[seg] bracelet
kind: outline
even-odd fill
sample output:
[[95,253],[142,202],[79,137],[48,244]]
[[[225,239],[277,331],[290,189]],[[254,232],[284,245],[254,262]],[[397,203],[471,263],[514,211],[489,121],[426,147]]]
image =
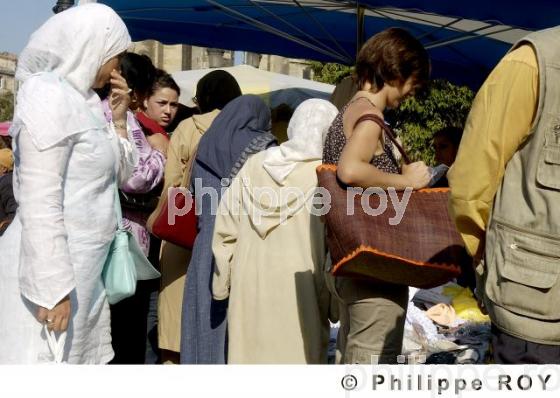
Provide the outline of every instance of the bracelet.
[[126,121],[120,122],[121,123],[113,121],[112,122],[113,126],[117,129],[122,129],[126,130],[127,129],[127,125]]

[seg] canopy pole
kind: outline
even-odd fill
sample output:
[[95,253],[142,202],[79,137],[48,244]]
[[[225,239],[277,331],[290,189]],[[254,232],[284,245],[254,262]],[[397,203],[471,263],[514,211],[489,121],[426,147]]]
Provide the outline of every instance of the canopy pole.
[[204,0],[208,3],[220,9],[227,14],[234,17],[234,18],[245,22],[266,32],[268,32],[296,43],[320,53],[334,58],[343,62],[347,62],[346,58],[341,55],[336,53],[332,50],[327,50],[323,49],[289,34],[286,34],[278,29],[243,14],[227,6],[222,4],[215,0]]
[[362,6],[358,1],[357,4],[356,14],[357,18],[357,29],[356,46],[357,44],[356,53],[356,58],[362,46],[365,41],[365,25],[364,23],[366,7]]

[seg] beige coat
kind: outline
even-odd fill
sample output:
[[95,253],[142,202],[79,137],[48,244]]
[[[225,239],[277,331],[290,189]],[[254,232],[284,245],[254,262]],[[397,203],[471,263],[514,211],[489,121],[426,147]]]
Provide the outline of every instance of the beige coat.
[[[176,352],[180,352],[181,321],[183,294],[186,271],[190,261],[191,251],[164,241],[162,245],[160,257],[161,281],[161,286],[158,304],[158,335],[160,348]],[[165,180],[164,191],[171,187],[179,186],[188,166],[188,161],[194,155],[200,139],[219,113],[219,109],[202,115],[195,115],[181,122],[171,137],[167,161],[165,169]]]
[[[270,196],[256,194],[254,187],[267,187],[277,194],[284,188],[276,184],[262,166],[265,151],[250,157],[222,199],[216,220],[213,244],[216,266],[213,282],[213,296],[219,300],[229,296],[228,325],[228,363],[317,364],[326,363],[329,328],[327,317],[329,294],[325,286],[322,271],[326,255],[325,228],[319,217],[311,215],[303,203],[297,203],[294,195],[280,202],[280,206],[271,205]],[[299,187],[306,195],[317,186],[316,168],[321,161],[301,162],[286,179],[284,187]],[[273,210],[259,217],[256,206]],[[248,215],[240,215],[236,208],[244,209]],[[282,214],[287,215],[287,220],[281,225]],[[287,203],[290,211],[283,211]]]

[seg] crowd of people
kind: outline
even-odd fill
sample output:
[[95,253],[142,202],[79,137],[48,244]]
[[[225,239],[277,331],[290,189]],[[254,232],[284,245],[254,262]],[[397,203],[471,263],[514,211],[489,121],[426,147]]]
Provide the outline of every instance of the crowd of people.
[[[211,71],[197,83],[194,109],[179,104],[180,88],[169,73],[156,68],[148,56],[126,52],[131,42],[126,26],[113,10],[101,4],[86,4],[55,15],[33,34],[20,57],[16,77],[21,83],[11,132],[13,149],[0,149],[0,333],[4,346],[0,353],[0,363],[39,363],[53,360],[48,333],[65,334],[63,361],[76,364],[229,364],[327,364],[330,323],[340,322],[335,363],[369,363],[374,355],[380,363],[396,363],[401,352],[409,292],[408,286],[331,275],[324,220],[306,206],[318,184],[316,169],[321,163],[337,165],[337,177],[344,186],[423,189],[431,182],[431,170],[422,160],[404,165],[379,124],[361,116],[373,114],[383,121],[385,112],[420,90],[430,78],[430,59],[422,44],[404,29],[390,28],[371,37],[358,53],[351,90],[337,91],[335,103],[311,98],[285,114],[285,128],[272,128],[270,108],[258,96],[244,95],[234,77],[222,70]],[[558,274],[560,230],[559,195],[560,127],[553,111],[560,89],[544,90],[557,80],[557,29],[531,35],[504,58],[477,95],[465,129],[453,125],[434,133],[436,161],[452,169],[438,184],[451,187],[450,211],[472,257],[477,276],[468,266],[458,282],[476,289],[481,304],[491,315],[495,362],[507,363],[560,363],[560,315],[554,301],[560,293]],[[123,227],[135,238],[145,256],[161,271],[161,279],[138,281],[135,295],[109,306],[101,274],[116,228],[114,191],[118,186]],[[190,180],[198,214],[196,239],[192,249],[159,239],[150,233],[149,219],[168,190]],[[288,188],[310,193],[302,203],[283,193]],[[253,193],[265,187],[277,200]],[[267,209],[266,215],[238,209]]]

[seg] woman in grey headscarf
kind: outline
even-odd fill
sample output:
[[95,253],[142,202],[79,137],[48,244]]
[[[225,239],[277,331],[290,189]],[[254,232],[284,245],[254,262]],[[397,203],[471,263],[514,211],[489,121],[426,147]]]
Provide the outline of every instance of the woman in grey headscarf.
[[211,246],[216,212],[223,192],[251,154],[257,153],[277,144],[276,139],[270,132],[270,110],[260,98],[252,95],[246,95],[237,98],[226,105],[200,140],[192,174],[198,218],[198,232],[187,274],[183,304],[181,350],[181,363],[192,364],[224,364],[226,360],[226,323],[227,301],[216,301],[212,300],[211,281],[215,264]]
[[[52,17],[34,33],[20,57],[16,77],[21,83],[12,131],[15,151],[14,192],[19,205],[15,218],[0,242],[0,334],[3,346],[0,352],[0,363],[32,363],[56,361],[72,363],[107,363],[113,356],[111,345],[109,308],[101,276],[102,269],[116,230],[115,197],[116,184],[125,182],[137,162],[136,148],[128,141],[126,113],[130,99],[126,82],[117,72],[119,57],[130,46],[130,38],[125,25],[115,12],[105,5],[90,4],[70,9]],[[109,126],[105,120],[100,99],[92,89],[103,87],[108,81],[112,84],[111,101],[113,121]],[[54,344],[56,337],[60,338],[65,344]]]

